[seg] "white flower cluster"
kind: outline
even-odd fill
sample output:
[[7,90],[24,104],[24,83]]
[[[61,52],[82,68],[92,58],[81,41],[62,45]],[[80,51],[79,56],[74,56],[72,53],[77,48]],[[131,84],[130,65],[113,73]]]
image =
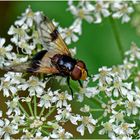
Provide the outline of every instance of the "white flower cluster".
[[109,1],[99,0],[93,1],[81,0],[77,2],[76,2],[72,0],[68,0],[68,7],[69,5],[68,11],[70,11],[74,17],[74,21],[72,25],[68,28],[62,29],[61,30],[63,33],[64,38],[67,44],[69,44],[72,42],[70,41],[76,42],[78,39],[78,35],[81,35],[82,33],[82,24],[84,20],[91,24],[100,24],[103,20],[105,18],[109,17],[115,19],[120,19],[121,21],[121,23],[126,23],[130,21],[131,14],[134,12],[134,5],[138,5],[139,2],[137,0],[135,1],[124,1],[120,0],[114,1]]
[[[103,127],[99,132],[100,135],[108,134],[108,137],[112,139],[132,139],[136,137],[140,137],[138,133],[139,131],[140,133],[139,127],[140,113],[139,115],[140,105],[140,80],[139,76],[140,70],[139,71],[140,63],[140,50],[135,43],[132,43],[131,48],[130,50],[125,53],[125,56],[124,63],[121,65],[110,67],[112,68],[103,67],[99,69],[99,74],[94,75],[92,79],[92,82],[97,85],[96,86],[90,87],[86,87],[84,91],[84,95],[89,98],[93,98],[92,102],[98,102],[100,106],[97,108],[95,104],[95,108],[88,106],[90,105],[86,105],[80,109],[82,110],[80,111],[92,113],[94,114],[97,111],[102,112],[99,115],[98,121],[98,125]],[[82,94],[82,99],[84,99],[83,97],[83,93],[81,90]],[[77,96],[81,96],[80,92]],[[104,121],[104,117],[106,118]]]
[[[67,139],[75,137],[67,126],[68,125],[74,125],[76,129],[75,129],[82,137],[87,130],[91,134],[100,126],[99,134],[101,135],[108,134],[108,137],[112,139],[130,139],[135,138],[134,136],[140,137],[139,121],[140,119],[139,115],[140,103],[140,69],[139,71],[140,50],[135,43],[132,43],[130,51],[126,52],[126,57],[123,64],[109,68],[103,67],[99,69],[99,74],[95,75],[83,82],[83,88],[80,87],[78,91],[74,93],[75,102],[83,102],[84,99],[89,100],[89,105],[85,105],[78,110],[75,114],[72,102],[72,97],[67,91],[53,90],[50,88],[46,89],[46,84],[48,84],[48,78],[44,82],[44,77],[32,75],[25,73],[19,73],[9,72],[5,73],[3,77],[0,77],[0,90],[7,100],[6,103],[7,109],[6,113],[0,111],[0,138],[8,139],[17,137],[18,135],[20,139]],[[33,12],[30,6],[15,23],[10,28],[7,34],[12,35],[11,39],[12,45],[4,46],[5,39],[1,38],[0,41],[0,67],[6,67],[10,65],[16,65],[27,61],[43,48],[43,44],[40,40],[35,24],[40,22],[43,17],[43,12]],[[133,11],[128,2],[112,2],[98,1],[93,3],[86,1],[79,2],[77,8],[72,1],[69,1],[69,10],[75,15],[76,19],[69,28],[64,28],[58,27],[61,33],[67,44],[69,44],[78,40],[78,35],[81,35],[81,26],[83,18],[89,22],[98,23],[102,21],[102,17],[106,17],[110,15],[114,18],[122,18],[122,22],[125,19],[129,20],[129,14]],[[64,79],[56,78],[62,86],[66,83]],[[75,54],[76,50],[75,49],[71,49],[72,54]],[[108,9],[112,8],[113,13]],[[122,9],[122,7],[126,7],[124,11]],[[16,52],[12,51],[13,47]],[[95,86],[88,86],[92,84]],[[95,114],[98,110],[99,113]],[[121,9],[124,13],[121,13]]]
[[120,1],[122,0],[114,1],[102,1],[104,0],[88,1],[84,0],[77,2],[79,3],[75,6],[74,2],[73,0],[69,0],[68,2],[69,8],[68,10],[74,15],[76,19],[78,19],[82,21],[83,19],[90,23],[101,23],[103,18],[103,17],[107,17],[111,16],[113,18],[121,19],[122,23],[128,22],[130,19],[130,15],[134,10],[132,5],[135,4],[136,4],[136,2],[130,1]]
[[[55,90],[54,92],[51,88],[46,89],[46,85],[48,80],[43,77],[36,76],[25,73],[13,72],[6,72],[3,77],[0,77],[0,91],[2,91],[3,96],[7,98],[5,105],[7,106],[7,110],[2,116],[2,110],[0,113],[0,138],[8,139],[13,138],[20,133],[21,135],[20,139],[32,139],[30,138],[41,139],[59,138],[63,139],[67,138],[71,138],[74,136],[69,132],[64,127],[66,123],[77,126],[77,131],[83,136],[86,129],[86,127],[90,134],[94,131],[97,122],[91,114],[83,116],[73,112],[70,102],[73,96],[66,91]],[[10,27],[8,34],[11,35],[11,41],[12,45],[4,46],[5,40],[4,38],[0,38],[0,57],[1,61],[0,66],[5,68],[11,65],[17,65],[26,62],[31,58],[39,51],[43,49],[43,45],[39,37],[35,24],[40,22],[44,16],[42,12],[33,12],[30,6],[15,23],[15,24]],[[63,30],[71,29],[78,33],[82,29],[77,30],[74,26],[79,23],[74,22],[74,24],[68,28],[63,29],[59,27],[60,31]],[[76,49],[74,48],[70,50],[73,56],[76,52]],[[56,79],[61,82],[60,84],[64,85],[65,82],[59,78]],[[67,44],[72,43],[67,37]],[[76,41],[75,38],[71,37],[73,41]],[[64,32],[61,32],[63,37]],[[12,51],[16,49],[16,52]],[[7,118],[4,117],[6,114]]]

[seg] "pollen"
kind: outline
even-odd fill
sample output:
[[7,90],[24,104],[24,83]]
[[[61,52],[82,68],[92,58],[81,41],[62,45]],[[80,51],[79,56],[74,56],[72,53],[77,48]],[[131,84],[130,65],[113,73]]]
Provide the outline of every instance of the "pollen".
[[4,129],[4,131],[10,134],[12,134],[12,128],[9,126],[5,126]]
[[3,56],[6,52],[5,48],[2,48],[1,46],[0,51],[0,56]]

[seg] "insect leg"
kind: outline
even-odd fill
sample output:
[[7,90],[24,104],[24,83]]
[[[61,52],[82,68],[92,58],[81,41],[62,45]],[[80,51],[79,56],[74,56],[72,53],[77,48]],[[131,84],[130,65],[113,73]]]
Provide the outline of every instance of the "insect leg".
[[80,87],[83,88],[82,82],[79,80],[78,80]]
[[73,91],[70,85],[70,77],[68,75],[67,79],[67,83],[72,95],[72,99],[73,97]]
[[90,76],[89,73],[87,69],[86,68],[87,76],[91,78],[91,74]]

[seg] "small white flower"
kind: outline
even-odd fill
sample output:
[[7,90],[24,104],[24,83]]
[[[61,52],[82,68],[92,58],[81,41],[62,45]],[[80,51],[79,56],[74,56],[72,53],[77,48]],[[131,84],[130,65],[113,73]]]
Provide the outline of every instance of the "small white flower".
[[102,14],[104,17],[108,17],[110,14],[109,10],[109,6],[110,2],[104,1],[97,1],[95,5],[94,4],[95,9],[94,9],[93,13],[96,19],[95,19],[94,23],[101,23],[102,21]]
[[24,40],[28,41],[30,38],[26,31],[26,28],[20,27],[22,28],[18,27],[15,27],[12,25],[9,30],[8,33],[9,35],[13,35],[12,39],[11,37],[11,42],[15,43],[17,46],[18,42],[19,42],[23,40]]
[[6,75],[4,76],[6,77],[1,78],[0,89],[1,90],[3,91],[3,95],[7,97],[10,96],[11,93],[14,95],[17,93],[18,89],[19,88],[15,87],[15,83],[12,83],[17,81],[15,79],[15,81],[10,79],[8,74]]
[[140,106],[140,99],[134,99],[134,98],[132,95],[131,98],[127,98],[129,99],[125,101],[125,105],[128,117],[129,116],[132,114],[134,115],[138,114],[138,113]]
[[99,74],[96,74],[93,78],[93,82],[97,80],[99,80],[99,83],[103,84],[101,85],[107,84],[111,84],[112,80],[113,82],[112,75],[113,77],[112,68],[108,68],[104,66],[101,68],[99,68]]
[[51,101],[56,103],[56,107],[58,107],[62,108],[64,105],[65,107],[69,104],[66,102],[72,100],[72,95],[69,95],[67,91],[63,92],[59,93],[61,92],[55,91],[54,94],[55,96],[51,99],[53,100]]
[[30,130],[24,129],[23,132],[23,136],[22,134],[21,139],[25,140],[23,139],[29,139],[33,138],[33,134],[30,132],[28,131]]
[[81,20],[75,20],[73,24],[68,28],[63,28],[65,29],[60,28],[60,31],[63,39],[65,40],[66,44],[68,44],[68,45],[72,43],[70,42],[74,42],[78,41],[78,35],[81,35],[81,24],[82,24]]
[[89,112],[90,110],[90,106],[86,105],[83,105],[85,106],[81,108],[80,111],[83,112]]
[[109,92],[112,92],[114,97],[119,97],[119,95],[125,96],[129,94],[129,92],[131,89],[131,87],[132,83],[123,83],[121,78],[116,76],[114,79],[113,84],[113,85],[110,89],[111,91]]
[[76,114],[75,116],[71,114],[70,119],[71,123],[75,125],[77,125],[79,120],[81,119],[81,116]]
[[31,27],[33,24],[34,14],[31,8],[29,7],[28,7],[25,12],[25,13],[22,14],[22,18],[21,16],[20,19],[16,21],[15,20],[15,25],[21,26],[25,24],[26,25],[29,27]]
[[83,80],[83,87],[81,88],[80,86],[80,90],[81,91],[77,92],[76,93],[78,97],[78,101],[81,102],[84,100],[84,96],[89,97],[87,98],[92,98],[93,97],[99,93],[99,91],[97,87],[89,87],[88,85],[89,81],[88,77],[84,82]]
[[128,56],[129,54],[130,58],[130,61],[135,61],[136,59],[140,59],[140,48],[138,48],[138,46],[133,42],[132,42],[130,50],[125,52],[125,55]]
[[9,140],[10,140],[10,136],[14,134],[17,134],[18,132],[18,126],[14,124],[10,123],[11,122],[7,119],[2,120],[4,121],[1,120],[0,125],[0,138],[4,137],[4,139]]
[[84,133],[86,127],[91,135],[95,129],[95,128],[97,121],[96,119],[95,121],[90,113],[90,116],[80,116],[82,117],[78,120],[82,122],[82,124],[81,125],[77,127],[77,131],[80,132],[81,136],[82,135],[83,137]]
[[74,136],[70,133],[65,131],[65,129],[61,128],[57,129],[59,130],[54,129],[56,130],[53,130],[52,134],[50,136],[51,138],[56,139],[69,139],[73,137]]
[[21,115],[19,114],[21,113],[18,105],[19,97],[14,97],[10,102],[9,99],[6,103],[8,108],[8,111],[6,113],[8,116],[12,114],[10,113],[13,113],[14,111],[15,115],[19,116],[17,115]]
[[25,40],[21,40],[21,41],[17,43],[17,47],[18,45],[19,49],[20,47],[23,53],[31,55],[33,50],[35,49],[35,44],[32,43],[32,44],[27,43]]
[[12,119],[11,123],[21,125],[25,125],[26,121],[25,119],[25,115],[18,115],[14,114],[16,115],[10,115],[9,118],[13,118]]
[[22,75],[22,73],[15,72],[17,73],[13,72],[9,72],[4,75],[5,79],[5,81],[11,81],[12,84],[16,84],[17,85],[23,82],[24,81],[26,80],[22,78],[23,73]]
[[118,112],[114,110],[112,112],[113,115],[110,116],[110,122],[113,123],[114,122],[118,124],[119,122],[123,122],[124,120],[125,113],[124,115],[125,112],[123,111]]
[[59,109],[58,107],[57,112],[58,115],[55,116],[56,120],[59,121],[65,121],[70,119],[71,115],[71,110],[72,110],[70,105],[67,105],[66,108],[61,108]]
[[[19,65],[23,63],[23,65],[25,61],[26,63],[28,59],[28,56],[24,56],[23,58],[23,56],[19,56],[13,52],[12,52],[8,54],[7,57],[8,61],[5,62],[4,65],[6,67]],[[19,72],[21,70],[20,68]]]
[[43,125],[43,122],[40,117],[35,117],[37,118],[33,119],[32,123],[30,123],[30,128],[34,129],[32,128],[38,128]]
[[129,15],[135,10],[127,4],[129,3],[123,2],[113,2],[112,5],[112,10],[114,13],[112,15],[113,18],[119,18],[117,19],[122,18],[122,23],[128,22],[130,19]]
[[123,65],[120,65],[120,69],[122,69],[123,79],[124,80],[128,79],[131,75],[132,73],[131,69],[132,70],[134,68],[138,67],[137,63],[133,63],[126,58],[125,60],[124,58]]
[[104,108],[104,112],[103,116],[107,116],[108,114],[113,113],[111,112],[115,109],[113,108],[117,108],[115,107],[123,102],[120,101],[119,103],[117,100],[113,100],[112,98],[106,103],[108,104],[103,103],[102,106],[103,110]]
[[129,136],[130,134],[130,137],[133,133],[133,130],[136,124],[135,123],[135,122],[131,124],[130,124],[126,122],[122,122],[119,126],[115,126],[114,128],[114,132],[118,135]]
[[14,48],[10,45],[6,46],[4,46],[5,42],[5,39],[4,38],[0,38],[0,57],[3,57],[7,55],[7,53],[8,53]]
[[67,10],[71,11],[71,12],[76,18],[80,20],[84,19],[88,22],[90,23],[93,22],[93,17],[91,16],[91,12],[92,12],[94,8],[90,3],[91,2],[79,2],[77,6],[73,5],[73,3],[69,3],[69,9]]
[[109,121],[104,123],[102,122],[101,124],[104,128],[100,130],[99,129],[99,134],[102,135],[104,135],[106,132],[111,139],[114,135],[114,130],[113,132],[114,124],[111,124],[113,123]]
[[50,87],[47,92],[44,92],[40,99],[40,100],[38,104],[39,107],[43,107],[44,106],[46,108],[48,108],[52,106],[51,101],[52,103],[53,93],[50,89]]
[[4,47],[5,39],[4,38],[0,38],[0,67],[4,67],[3,66],[5,62],[5,58],[9,53],[10,55],[10,53],[13,48],[11,45],[5,46]]
[[25,82],[18,86],[18,88],[24,91],[24,90],[28,89],[30,97],[31,96],[37,95],[37,97],[40,97],[44,91],[44,90],[46,83],[47,82],[44,82],[40,81],[38,77],[32,76],[31,76],[28,81]]

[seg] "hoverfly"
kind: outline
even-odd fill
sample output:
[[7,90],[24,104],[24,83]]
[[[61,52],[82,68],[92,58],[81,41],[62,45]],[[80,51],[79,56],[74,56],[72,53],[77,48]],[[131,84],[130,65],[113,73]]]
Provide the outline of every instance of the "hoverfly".
[[82,84],[80,80],[85,80],[87,76],[88,72],[85,64],[83,61],[72,58],[71,54],[69,50],[66,45],[57,29],[54,25],[53,23],[48,17],[44,16],[43,18],[44,18],[37,26],[37,31],[38,29],[39,36],[43,44],[47,44],[45,45],[50,46],[47,50],[43,50],[39,52],[29,61],[24,63],[25,64],[20,64],[12,66],[10,66],[7,68],[5,68],[9,71],[21,72],[36,73],[42,73],[47,74],[48,77],[55,76],[59,76],[66,77],[67,79],[67,83],[72,94],[73,97],[73,92],[71,87],[70,84],[70,78],[73,80],[77,80],[82,88]]

